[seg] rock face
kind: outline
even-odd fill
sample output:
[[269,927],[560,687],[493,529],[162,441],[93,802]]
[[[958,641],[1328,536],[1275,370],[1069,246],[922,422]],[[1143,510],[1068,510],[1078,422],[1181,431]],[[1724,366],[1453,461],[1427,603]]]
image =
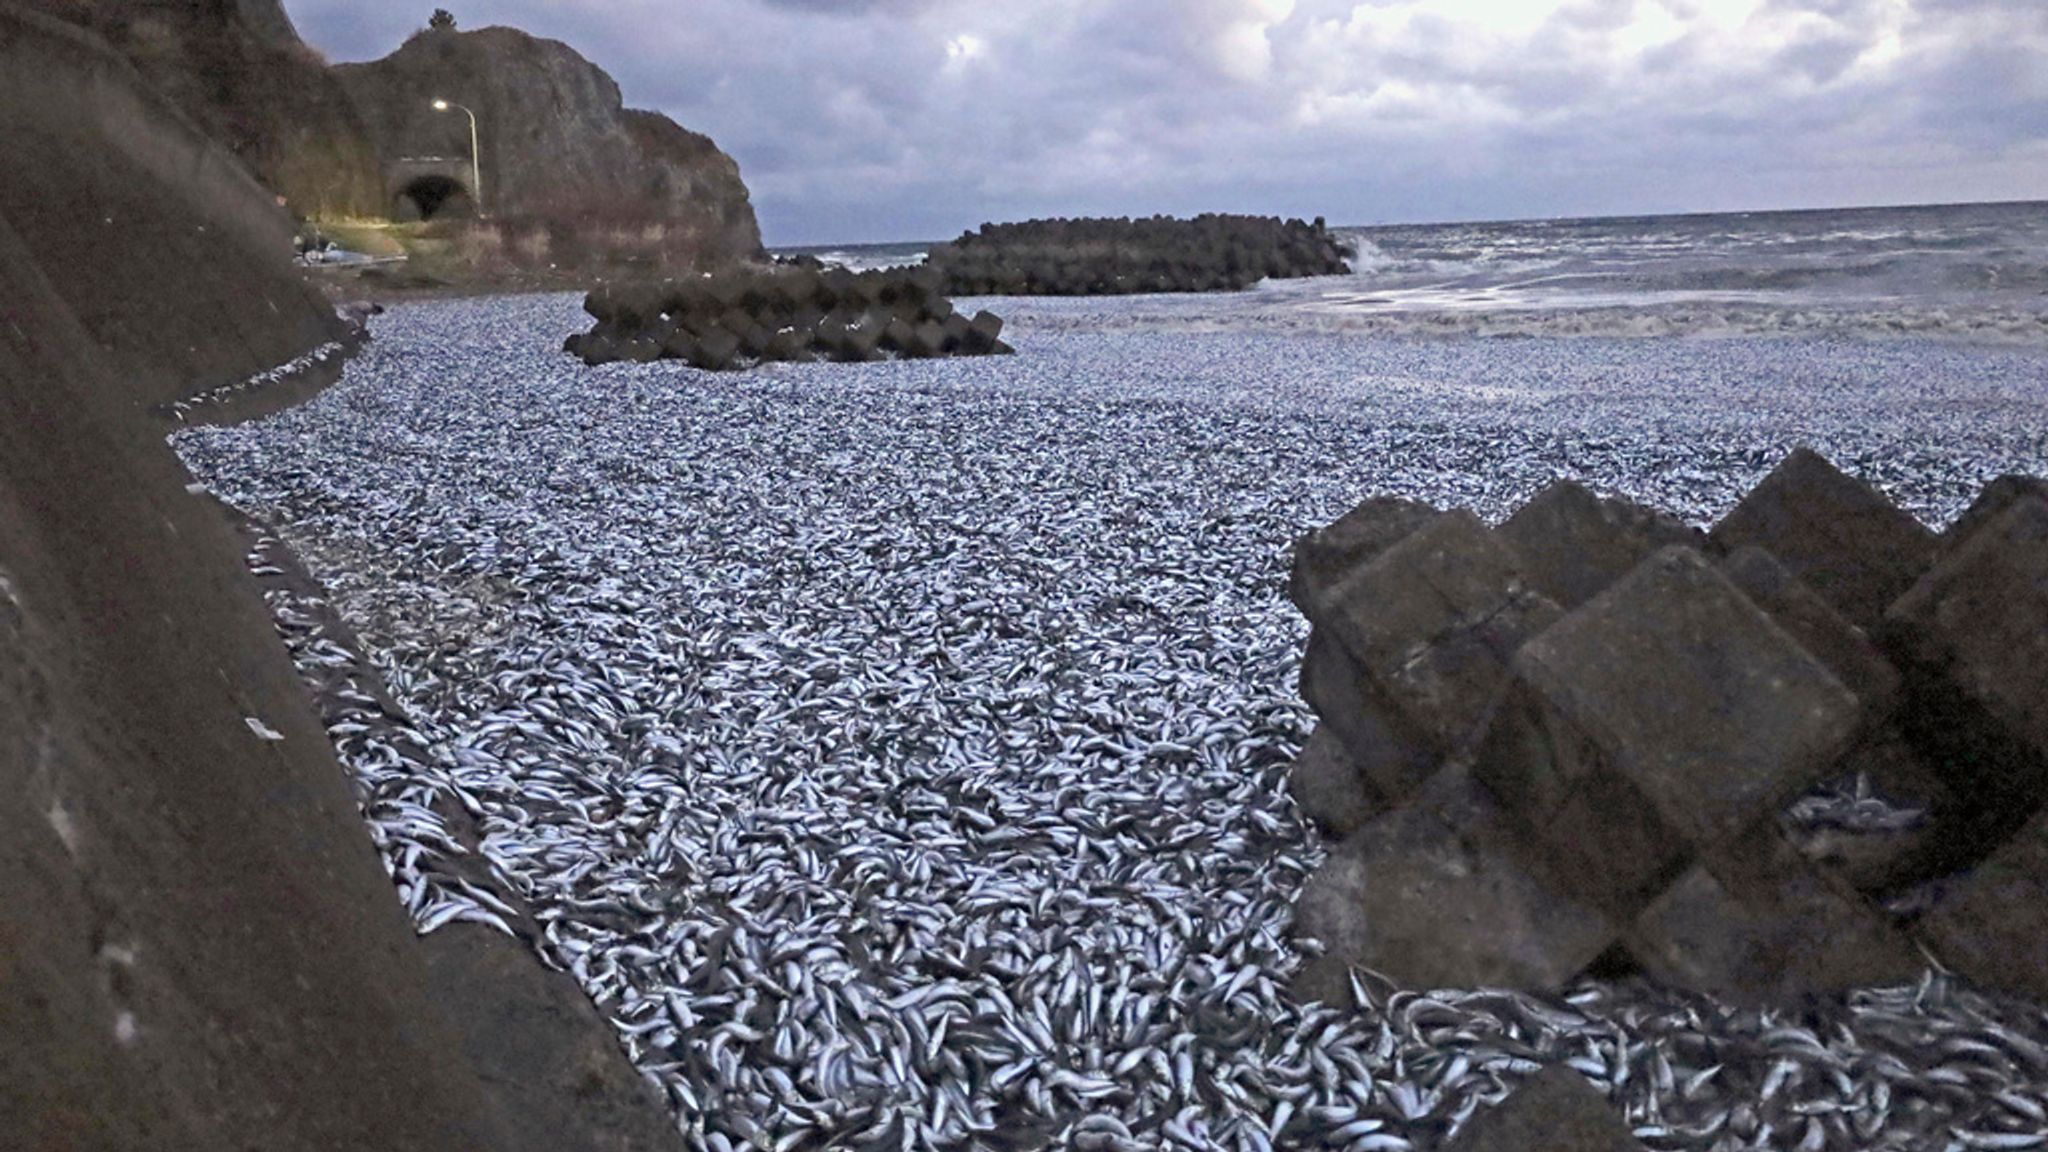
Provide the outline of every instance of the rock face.
[[[421,32],[390,56],[374,63],[329,67],[301,39],[279,0],[24,0],[26,7],[82,26],[104,37],[206,134],[222,144],[302,216],[385,217],[419,203],[403,194],[418,174],[402,162],[407,156],[443,156],[468,167],[467,119],[458,112],[435,113],[431,101],[441,97],[473,108],[479,116],[485,205],[493,214],[544,217],[635,234],[639,247],[679,260],[715,261],[761,254],[758,227],[736,164],[709,140],[656,113],[626,109],[612,77],[565,45],[506,28]],[[462,197],[473,199],[466,171],[457,174]],[[661,243],[647,244],[647,230],[659,228]]]
[[300,39],[280,0],[26,0],[26,7],[71,21],[100,34],[214,140],[226,147],[302,215],[376,216],[386,209],[379,158],[339,80]]
[[471,32],[423,31],[385,59],[333,69],[358,108],[376,149],[391,166],[406,157],[469,157],[468,119],[458,111],[437,114],[431,104],[441,98],[467,107],[478,116],[484,208],[496,215],[543,215],[638,227],[658,222],[686,232],[716,257],[753,256],[760,252],[759,230],[735,163],[709,140],[653,113],[627,110],[614,79],[566,45],[496,26]]

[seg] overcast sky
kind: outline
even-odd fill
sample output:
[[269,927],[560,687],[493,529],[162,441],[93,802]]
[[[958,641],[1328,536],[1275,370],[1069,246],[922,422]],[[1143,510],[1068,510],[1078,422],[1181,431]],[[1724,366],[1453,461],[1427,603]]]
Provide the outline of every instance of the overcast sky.
[[[770,245],[947,238],[984,220],[1057,215],[1247,211],[1364,223],[2048,197],[2048,0],[441,0],[466,28],[505,23],[567,41],[619,79],[629,105],[658,109],[711,136],[739,161]],[[286,0],[303,36],[336,61],[380,57],[425,22],[433,0]]]

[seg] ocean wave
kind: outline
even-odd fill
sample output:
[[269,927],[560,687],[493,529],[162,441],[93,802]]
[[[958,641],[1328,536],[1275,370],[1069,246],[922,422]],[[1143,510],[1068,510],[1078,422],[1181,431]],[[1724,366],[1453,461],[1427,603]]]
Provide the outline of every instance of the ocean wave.
[[877,271],[917,265],[925,260],[928,251],[924,249],[889,249],[860,251],[838,250],[819,251],[812,254],[827,265],[837,265],[853,272]]
[[1905,339],[2015,346],[2048,346],[2048,301],[2037,309],[1785,305],[1744,301],[1689,301],[1665,304],[1568,307],[1400,307],[1348,292],[1324,300],[1276,299],[1270,294],[1206,300],[1160,296],[1110,300],[1046,302],[1018,297],[990,304],[1018,330],[1310,331],[1344,335],[1413,338],[1663,338],[1780,337],[1875,341]]

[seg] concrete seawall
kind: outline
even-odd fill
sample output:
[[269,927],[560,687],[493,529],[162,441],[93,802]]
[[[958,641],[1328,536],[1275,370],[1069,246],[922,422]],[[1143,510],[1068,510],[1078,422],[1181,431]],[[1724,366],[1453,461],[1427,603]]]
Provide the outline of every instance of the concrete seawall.
[[[666,1118],[642,1098],[586,1092],[637,1120],[592,1133],[512,1121],[508,1101],[552,1086],[498,1083],[471,1058],[481,1041],[516,1052],[608,1038],[594,1022],[487,1032],[456,1016],[496,1002],[511,1016],[555,979],[527,956],[488,965],[504,996],[468,977],[468,1002],[452,1009],[376,858],[347,782],[241,558],[246,545],[212,499],[190,491],[151,408],[247,378],[333,340],[341,329],[328,305],[288,267],[289,225],[264,189],[152,92],[108,49],[66,25],[0,5],[0,1039],[0,1144],[23,1149],[482,1149],[651,1147]],[[615,1087],[601,1045],[581,1086]],[[456,944],[437,942],[436,972]]]

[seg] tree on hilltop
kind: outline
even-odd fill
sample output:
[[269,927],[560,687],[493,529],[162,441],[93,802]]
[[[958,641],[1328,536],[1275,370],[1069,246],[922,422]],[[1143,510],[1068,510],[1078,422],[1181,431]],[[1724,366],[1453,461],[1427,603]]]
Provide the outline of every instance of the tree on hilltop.
[[452,31],[456,29],[456,18],[446,9],[436,8],[428,21],[428,28],[433,31]]

